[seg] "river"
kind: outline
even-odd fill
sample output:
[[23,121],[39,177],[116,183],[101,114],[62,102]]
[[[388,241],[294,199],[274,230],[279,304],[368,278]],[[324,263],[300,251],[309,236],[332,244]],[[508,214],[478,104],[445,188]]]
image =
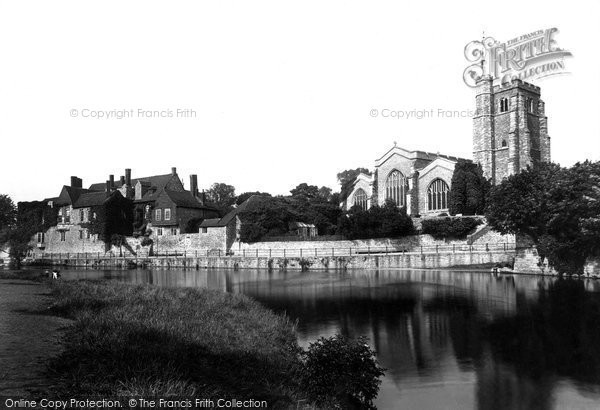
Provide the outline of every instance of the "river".
[[207,288],[248,295],[270,308],[298,320],[299,343],[304,346],[320,337],[340,333],[351,336],[366,336],[377,353],[380,364],[387,369],[376,404],[381,409],[518,409],[600,408],[600,280],[562,280],[532,276],[501,275],[496,277],[486,273],[434,270],[391,270],[335,272],[273,272],[253,270],[167,270],[96,271],[95,270],[62,270],[63,279],[113,279],[130,283],[146,283],[160,286]]

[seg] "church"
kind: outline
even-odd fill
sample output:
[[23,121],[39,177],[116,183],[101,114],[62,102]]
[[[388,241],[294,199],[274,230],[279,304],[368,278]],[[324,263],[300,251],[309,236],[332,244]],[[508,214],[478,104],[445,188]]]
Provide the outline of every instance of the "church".
[[[476,108],[473,120],[473,159],[464,159],[481,165],[485,177],[495,184],[529,166],[542,162],[550,162],[550,138],[548,134],[544,103],[541,99],[540,87],[515,79],[508,83],[494,85],[491,76],[484,76],[477,81],[475,101]],[[461,158],[441,154],[407,150],[395,145],[376,161],[371,175],[362,173],[358,176],[343,206],[348,209],[356,205],[366,210],[374,205],[382,205],[390,198],[400,207],[406,207],[407,214],[414,216],[435,216],[448,212],[448,198],[455,166]]]

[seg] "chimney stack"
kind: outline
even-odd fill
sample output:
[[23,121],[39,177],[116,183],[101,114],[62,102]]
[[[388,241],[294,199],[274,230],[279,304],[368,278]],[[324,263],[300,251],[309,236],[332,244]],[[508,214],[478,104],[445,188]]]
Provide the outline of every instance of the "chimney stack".
[[172,167],[171,172],[172,175],[176,175],[177,173],[176,167]]
[[70,186],[74,188],[82,188],[82,179],[79,178],[75,176],[71,176],[71,182]]
[[121,186],[125,185],[125,176],[120,176],[120,182]]
[[112,186],[110,180],[107,180],[106,183],[106,192],[109,193],[111,192],[111,188]]
[[198,189],[197,176],[196,174],[192,174],[191,176],[190,174],[190,191],[194,197],[198,198]]
[[131,185],[131,169],[127,168],[126,170],[125,168],[125,182],[127,185]]
[[114,181],[114,176],[115,175],[111,174],[109,176],[110,187],[113,188],[115,186]]

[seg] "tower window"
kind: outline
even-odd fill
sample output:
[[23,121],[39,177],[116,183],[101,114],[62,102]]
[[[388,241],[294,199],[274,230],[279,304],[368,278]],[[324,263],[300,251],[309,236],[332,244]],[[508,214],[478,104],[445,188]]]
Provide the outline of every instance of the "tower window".
[[367,195],[363,189],[359,188],[356,192],[354,196],[353,206],[358,206],[363,210],[367,210]]
[[502,140],[501,146],[504,148],[505,147],[507,147],[507,143],[506,140]]
[[402,173],[398,170],[394,170],[388,175],[386,182],[386,191],[385,199],[391,199],[395,202],[397,206],[405,206],[406,202],[405,198],[406,196],[406,179]]
[[427,190],[428,198],[428,210],[432,211],[437,210],[448,209],[448,196],[449,188],[447,183],[440,179],[435,179],[429,186]]
[[500,100],[500,112],[507,112],[509,108],[509,102],[508,98],[503,98],[501,99]]
[[533,113],[534,111],[534,100],[533,98],[529,98],[527,101],[527,108],[528,112]]

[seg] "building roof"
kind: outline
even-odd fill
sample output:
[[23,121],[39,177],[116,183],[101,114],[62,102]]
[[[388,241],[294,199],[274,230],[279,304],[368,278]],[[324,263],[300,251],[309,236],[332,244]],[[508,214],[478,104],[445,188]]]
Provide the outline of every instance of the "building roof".
[[315,225],[313,224],[309,224],[302,222],[292,222],[290,225],[294,228],[315,228]]
[[81,195],[78,199],[73,205],[73,208],[79,208],[97,206],[104,204],[104,203],[110,195],[109,193],[105,192],[89,192]]
[[76,203],[80,195],[91,192],[90,190],[81,188],[77,188],[65,185],[62,189],[58,197],[52,199],[56,205],[72,205]]
[[210,225],[213,226],[226,226],[240,213],[244,211],[252,208],[262,201],[262,199],[267,198],[264,196],[256,195],[252,195],[248,199],[228,213],[222,218],[218,222],[216,225]]
[[171,201],[178,207],[200,209],[216,210],[215,208],[207,205],[203,205],[197,198],[192,195],[190,191],[176,191],[163,188],[163,189],[147,193],[143,198],[133,201],[136,203],[144,203],[156,201],[161,196],[164,194],[168,196]]
[[406,157],[411,160],[419,159],[432,161],[438,158],[443,158],[452,161],[456,162],[459,160],[471,161],[471,160],[454,156],[446,155],[442,154],[416,150],[412,151],[407,150],[395,145],[376,161],[376,167],[384,163],[389,157],[395,153]]
[[[143,184],[149,184],[149,186],[155,186],[159,190],[165,187],[172,178],[177,175],[171,173],[167,174],[131,179],[131,186],[135,186],[139,180]],[[106,182],[101,183],[95,183],[90,186],[89,190],[100,191],[104,191],[106,188]],[[117,180],[113,183],[116,188],[120,188],[122,186],[121,181]]]
[[224,226],[219,224],[220,220],[219,218],[214,218],[210,219],[204,219],[200,225],[200,227],[217,227]]
[[192,195],[190,191],[176,191],[165,189],[163,190],[168,196],[177,206],[187,208],[203,208],[212,209],[214,208],[203,205],[197,198]]

